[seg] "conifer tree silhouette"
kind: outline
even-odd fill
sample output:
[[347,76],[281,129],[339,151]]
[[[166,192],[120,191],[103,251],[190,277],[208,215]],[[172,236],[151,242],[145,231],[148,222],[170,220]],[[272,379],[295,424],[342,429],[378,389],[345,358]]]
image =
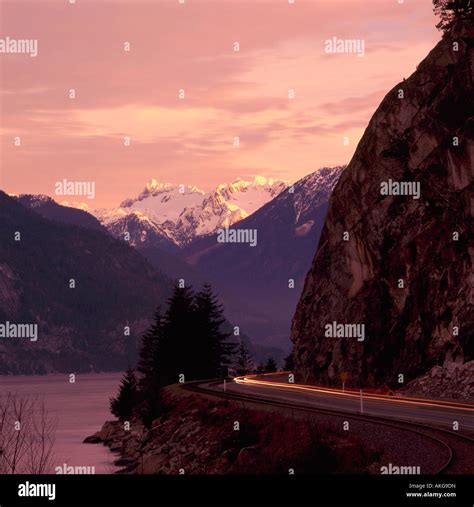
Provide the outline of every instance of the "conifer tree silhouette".
[[163,334],[160,344],[158,367],[160,371],[160,378],[162,386],[180,382],[180,376],[185,381],[193,380],[197,377],[195,373],[197,369],[195,354],[198,346],[196,340],[197,325],[193,291],[191,287],[181,287],[177,283],[168,302],[168,307],[164,317]]
[[121,420],[128,420],[133,414],[134,409],[136,406],[138,398],[138,386],[135,371],[129,367],[122,378],[118,393],[116,398],[110,398],[110,407],[111,413]]
[[194,374],[196,378],[212,378],[219,377],[223,366],[228,366],[231,360],[231,356],[235,350],[235,345],[227,341],[231,334],[222,331],[222,326],[225,321],[223,314],[223,308],[209,284],[205,284],[200,292],[197,293],[195,298],[196,320],[197,327],[195,349],[196,357]]
[[276,361],[271,357],[269,357],[265,365],[264,369],[266,373],[276,372],[278,368],[277,365]]
[[236,364],[236,371],[237,375],[245,375],[249,373],[253,370],[254,366],[251,355],[242,342],[239,347],[237,359]]

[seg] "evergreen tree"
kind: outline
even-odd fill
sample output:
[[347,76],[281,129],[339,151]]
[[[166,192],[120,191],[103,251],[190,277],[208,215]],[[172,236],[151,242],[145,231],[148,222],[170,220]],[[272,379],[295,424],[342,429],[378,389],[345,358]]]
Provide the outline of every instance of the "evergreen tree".
[[139,391],[139,413],[141,418],[145,425],[149,426],[154,419],[159,416],[161,409],[161,404],[160,389],[163,383],[162,372],[163,368],[160,361],[167,358],[162,354],[163,328],[163,319],[161,315],[160,308],[155,311],[154,321],[143,337],[137,370],[141,375],[138,383]]
[[237,360],[236,363],[236,374],[239,376],[245,375],[251,372],[254,367],[251,355],[242,342],[239,347]]
[[[220,329],[225,321],[222,308],[209,285],[205,285],[201,291],[195,295],[191,288],[176,284],[169,299],[167,308],[163,318],[159,308],[155,311],[154,321],[143,337],[137,369],[140,375],[138,383],[139,398],[134,397],[135,403],[138,407],[135,411],[140,415],[144,423],[148,426],[162,411],[161,387],[179,382],[180,375],[184,375],[184,381],[216,377],[221,374],[221,366],[230,364],[230,356],[234,350],[235,344],[226,342],[230,335]],[[114,401],[114,409],[120,410],[119,401]]]
[[293,352],[292,352],[285,358],[284,367],[284,371],[288,371],[292,372],[294,368],[294,359]]
[[222,331],[222,325],[225,321],[223,314],[223,308],[217,299],[209,284],[205,284],[200,292],[196,293],[195,300],[196,322],[196,330],[194,335],[195,343],[194,349],[195,357],[193,374],[195,378],[201,379],[219,377],[221,372],[221,366],[226,366],[230,364],[230,357],[234,351],[235,344],[226,342],[231,335]]
[[138,396],[138,390],[137,379],[134,370],[129,367],[121,381],[121,383],[117,397],[110,399],[110,409],[111,413],[121,420],[128,420],[133,414],[133,412],[137,404]]
[[276,361],[271,357],[269,357],[265,365],[264,370],[267,374],[268,373],[276,372],[278,368],[277,365]]
[[160,387],[159,366],[159,362],[160,342],[163,336],[163,320],[161,314],[159,307],[154,314],[154,322],[144,335],[142,341],[137,369],[141,376],[139,383],[139,390],[145,393]]
[[260,362],[257,367],[256,369],[256,373],[259,374],[261,374],[265,372],[265,367],[263,363],[264,362]]
[[189,287],[181,287],[176,283],[172,294],[168,301],[168,307],[164,319],[162,340],[160,340],[159,363],[159,370],[160,382],[161,386],[177,383],[180,375],[184,373],[184,381],[195,379],[198,368],[196,361],[196,354],[198,350],[198,345],[196,337],[197,324],[193,290]]
[[469,19],[474,21],[474,0],[433,0],[434,9],[434,13],[441,19],[436,26],[439,30],[448,31],[457,19]]

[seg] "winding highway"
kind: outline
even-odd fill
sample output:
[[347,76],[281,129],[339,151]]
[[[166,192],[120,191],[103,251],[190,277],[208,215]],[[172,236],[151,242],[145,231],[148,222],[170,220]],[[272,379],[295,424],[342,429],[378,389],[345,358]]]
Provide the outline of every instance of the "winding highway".
[[438,464],[432,473],[474,473],[474,405],[471,404],[419,398],[373,394],[352,390],[346,390],[290,383],[288,373],[249,375],[235,378],[230,381],[210,381],[190,383],[184,386],[188,390],[251,403],[270,405],[284,409],[297,410],[337,418],[348,418],[360,422],[384,427],[385,431],[400,435],[401,432],[409,432],[417,438],[427,440],[437,444],[439,448]]
[[[404,420],[442,426],[446,429],[459,431],[463,433],[474,433],[474,405],[463,403],[376,394],[362,393],[352,390],[347,390],[292,384],[288,382],[288,374],[280,375],[271,374],[262,376],[252,375],[244,377],[236,377],[232,383],[226,382],[226,392],[245,394],[278,401],[287,401],[307,407],[323,408],[352,413],[358,413],[397,420]],[[224,391],[224,383],[213,386]]]

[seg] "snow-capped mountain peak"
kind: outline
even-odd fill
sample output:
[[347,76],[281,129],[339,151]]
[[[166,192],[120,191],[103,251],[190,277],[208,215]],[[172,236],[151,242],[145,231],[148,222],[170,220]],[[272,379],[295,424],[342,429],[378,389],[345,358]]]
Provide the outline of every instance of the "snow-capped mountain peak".
[[171,195],[177,194],[183,196],[191,194],[203,195],[204,193],[202,190],[194,186],[174,185],[171,183],[163,183],[159,182],[155,179],[151,179],[145,186],[144,190],[135,198],[130,198],[123,201],[120,205],[121,208],[131,208],[139,201],[145,200],[151,197],[161,196],[165,197],[164,202],[168,201]]
[[177,185],[170,183],[163,183],[153,178],[145,186],[141,193],[136,197],[124,200],[119,207],[111,210],[100,209],[95,211],[96,217],[109,229],[119,228],[122,233],[126,227],[124,223],[129,222],[131,227],[136,227],[145,220],[148,229],[151,223],[176,245],[180,246],[191,242],[194,238],[215,232],[218,228],[232,225],[253,213],[288,187],[289,182],[261,176],[257,176],[251,181],[239,178],[231,183],[222,183],[208,193],[192,185]]
[[162,183],[157,181],[157,180],[153,178],[146,184],[145,188],[144,193],[151,193],[157,190],[167,190],[173,187],[174,186],[170,183]]
[[267,179],[266,177],[257,175],[254,179],[253,182],[254,185],[261,185],[259,186],[268,185],[272,185],[274,181],[273,178],[269,178]]

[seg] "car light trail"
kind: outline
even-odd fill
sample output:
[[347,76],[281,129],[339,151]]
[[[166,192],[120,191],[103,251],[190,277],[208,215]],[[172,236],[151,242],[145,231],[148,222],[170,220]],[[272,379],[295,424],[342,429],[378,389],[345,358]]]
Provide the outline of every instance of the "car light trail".
[[[325,387],[300,384],[293,384],[267,380],[262,380],[261,377],[270,376],[275,376],[275,373],[267,374],[251,375],[236,377],[233,379],[235,383],[242,384],[255,385],[267,387],[276,387],[284,389],[290,389],[315,393],[328,394],[349,398],[360,398],[360,391],[351,391],[347,389],[343,391],[339,389]],[[433,400],[429,399],[405,397],[405,398],[369,393],[363,393],[364,399],[369,399],[411,405],[434,407],[445,409],[451,409],[474,412],[474,405],[454,402]]]

